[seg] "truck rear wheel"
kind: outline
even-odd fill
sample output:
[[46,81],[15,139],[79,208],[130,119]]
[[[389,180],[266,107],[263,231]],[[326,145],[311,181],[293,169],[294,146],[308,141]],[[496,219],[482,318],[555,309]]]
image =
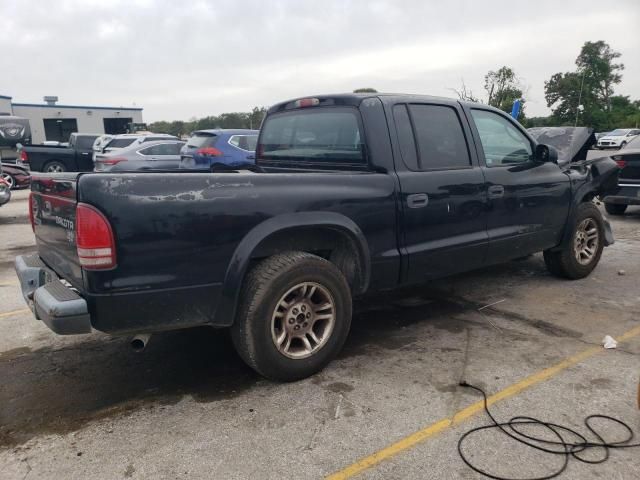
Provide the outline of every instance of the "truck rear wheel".
[[544,260],[549,271],[554,275],[570,279],[579,279],[588,276],[598,263],[600,259],[604,245],[604,225],[602,214],[592,202],[579,204],[573,223],[571,237],[556,251],[548,250],[544,252]]
[[340,351],[347,337],[351,323],[352,305],[349,285],[337,267],[323,258],[304,252],[289,252],[272,256],[262,261],[250,271],[244,283],[237,317],[231,329],[232,339],[239,354],[248,365],[262,375],[270,379],[280,381],[293,381],[310,376],[325,367]]
[[49,173],[59,173],[67,171],[66,167],[63,163],[56,161],[49,161],[51,162],[46,163],[43,169],[44,172]]

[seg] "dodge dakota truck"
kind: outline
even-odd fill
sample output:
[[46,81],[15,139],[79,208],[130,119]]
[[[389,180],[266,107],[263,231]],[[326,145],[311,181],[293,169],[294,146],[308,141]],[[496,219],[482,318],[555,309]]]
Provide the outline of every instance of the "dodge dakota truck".
[[29,210],[37,244],[37,253],[15,258],[24,298],[37,317],[58,334],[90,333],[93,329],[116,335],[147,335],[158,331],[207,325],[229,328],[236,349],[247,364],[268,378],[284,381],[300,379],[319,371],[339,352],[349,332],[353,297],[484,267],[541,251],[551,273],[570,279],[584,278],[596,267],[605,246],[614,242],[610,226],[592,200],[616,186],[618,167],[610,158],[558,166],[556,149],[536,142],[520,125],[502,111],[483,105],[427,96],[366,94],[350,94],[299,98],[269,108],[257,141],[256,165],[245,171],[204,172],[35,174],[33,178]]

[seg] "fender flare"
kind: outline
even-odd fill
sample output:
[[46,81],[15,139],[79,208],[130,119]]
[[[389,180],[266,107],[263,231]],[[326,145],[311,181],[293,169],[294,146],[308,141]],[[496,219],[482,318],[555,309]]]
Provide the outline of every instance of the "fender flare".
[[[573,231],[571,227],[574,223],[576,212],[579,206],[587,195],[591,194],[595,197],[598,193],[598,187],[591,182],[587,182],[580,186],[573,195],[573,197],[567,217],[561,242],[550,250],[557,251],[561,249],[563,245],[570,241]],[[613,236],[610,225],[606,218],[603,216],[605,227],[605,234],[604,243],[606,247],[614,243]]]
[[335,229],[347,234],[353,241],[358,251],[363,272],[362,291],[366,290],[369,282],[371,266],[368,244],[362,231],[352,220],[341,214],[333,212],[300,212],[279,215],[268,219],[259,224],[249,231],[236,248],[228,265],[223,284],[219,303],[214,316],[213,325],[218,326],[230,326],[234,321],[238,302],[243,281],[248,270],[252,254],[261,242],[271,235],[284,230],[305,227],[323,227]]

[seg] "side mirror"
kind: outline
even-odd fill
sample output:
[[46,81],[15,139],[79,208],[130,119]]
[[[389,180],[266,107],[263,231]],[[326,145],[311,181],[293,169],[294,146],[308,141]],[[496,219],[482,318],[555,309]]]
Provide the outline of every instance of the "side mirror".
[[545,163],[549,162],[558,164],[558,153],[556,149],[552,146],[544,144],[537,144],[535,151],[535,158],[536,162]]

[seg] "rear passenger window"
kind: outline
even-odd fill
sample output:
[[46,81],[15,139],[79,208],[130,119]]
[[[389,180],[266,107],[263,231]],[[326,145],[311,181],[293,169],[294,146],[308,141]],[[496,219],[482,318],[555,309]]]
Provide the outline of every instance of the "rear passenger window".
[[395,105],[394,110],[394,119],[396,124],[401,154],[405,165],[411,170],[424,171],[434,169],[445,169],[466,168],[471,166],[469,153],[461,124],[455,109],[447,106],[435,105],[411,104],[413,105]]
[[416,147],[411,124],[406,105],[396,105],[393,110],[399,144],[402,158],[406,166],[411,170],[420,170],[417,156]]
[[456,112],[452,107],[436,105],[410,105],[409,109],[413,123],[414,133],[417,140],[419,163],[422,170],[470,167],[470,158],[461,124]]

